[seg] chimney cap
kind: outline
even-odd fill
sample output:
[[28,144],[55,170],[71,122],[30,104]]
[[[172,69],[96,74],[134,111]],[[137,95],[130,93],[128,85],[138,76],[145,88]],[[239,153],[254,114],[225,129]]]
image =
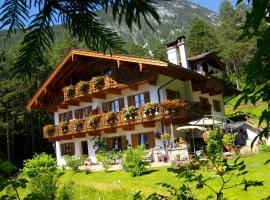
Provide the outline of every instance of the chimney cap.
[[176,37],[178,38],[174,41],[167,44],[166,45],[167,49],[168,48],[175,46],[184,40],[185,40],[186,36],[182,35],[178,37]]

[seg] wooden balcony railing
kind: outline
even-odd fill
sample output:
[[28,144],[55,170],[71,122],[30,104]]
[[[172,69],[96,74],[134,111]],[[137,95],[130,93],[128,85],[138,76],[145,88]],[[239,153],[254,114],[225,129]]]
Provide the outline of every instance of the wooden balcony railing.
[[145,112],[144,108],[137,109],[129,116],[125,115],[125,111],[120,111],[122,112],[115,113],[115,118],[108,120],[107,113],[99,114],[99,119],[94,125],[89,123],[88,117],[82,120],[81,126],[78,125],[78,120],[76,120],[76,127],[72,120],[66,124],[67,126],[64,130],[60,125],[55,125],[53,129],[49,132],[44,133],[44,138],[51,138],[66,135],[74,135],[84,133],[91,135],[91,133],[98,133],[103,130],[106,133],[116,132],[116,128],[131,129],[137,124],[141,124],[145,126],[145,127],[154,126],[154,122],[164,120],[164,122],[170,123],[178,119],[182,119],[185,121],[191,120],[199,118],[208,113],[208,110],[203,107],[199,102],[197,102],[186,108],[179,110],[173,110],[169,111],[164,109],[160,104],[155,111],[149,112]]

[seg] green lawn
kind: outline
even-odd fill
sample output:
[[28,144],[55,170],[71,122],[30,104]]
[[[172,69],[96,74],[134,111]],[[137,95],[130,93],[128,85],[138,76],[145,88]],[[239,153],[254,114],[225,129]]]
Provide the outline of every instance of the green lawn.
[[[78,190],[76,190],[76,199],[131,199],[134,192],[141,191],[145,196],[155,192],[166,194],[166,190],[156,183],[164,182],[172,185],[176,187],[181,185],[183,180],[179,179],[171,172],[167,172],[167,167],[158,167],[156,168],[151,168],[148,174],[138,177],[131,177],[129,173],[122,171],[115,171],[107,173],[103,172],[94,172],[87,174],[85,172],[73,173],[70,171],[66,172],[60,179],[60,189],[64,183],[73,182],[77,185]],[[263,154],[244,158],[249,173],[245,176],[249,180],[256,180],[263,181],[264,186],[251,188],[246,192],[244,192],[242,187],[233,188],[225,192],[225,196],[229,199],[260,199],[270,195],[270,165],[264,165],[265,161],[270,158],[270,154]],[[211,192],[205,188],[201,190],[192,190],[195,192],[198,199],[204,199]],[[218,177],[210,183],[214,188],[219,184]],[[242,178],[233,177],[232,183],[240,182]],[[204,170],[205,175],[209,173]]]

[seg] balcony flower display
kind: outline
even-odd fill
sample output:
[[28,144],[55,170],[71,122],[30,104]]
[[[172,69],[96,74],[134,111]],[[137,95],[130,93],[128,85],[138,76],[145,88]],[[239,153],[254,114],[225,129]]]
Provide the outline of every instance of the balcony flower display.
[[108,112],[105,116],[105,120],[110,124],[114,124],[116,122],[117,118],[117,113],[113,112]]
[[163,107],[166,112],[170,113],[179,112],[184,110],[185,112],[188,108],[188,103],[183,100],[179,99],[176,99],[172,100],[165,100],[161,102],[161,106]]
[[69,85],[71,86],[67,86],[65,89],[67,97],[69,97],[70,98],[71,96],[72,98],[75,93],[75,89],[73,85]]
[[89,86],[87,81],[80,81],[78,84],[80,94],[86,94],[88,90]]
[[84,120],[82,119],[74,119],[70,122],[72,122],[73,128],[75,130],[81,130],[82,129],[84,124]]
[[53,135],[54,131],[54,127],[56,126],[53,125],[47,125],[43,127],[43,131],[44,135],[48,135],[46,136],[50,135]]
[[123,115],[125,120],[132,120],[136,118],[137,114],[137,109],[136,107],[132,105],[131,107],[130,105],[127,109],[127,110],[124,111]]
[[102,89],[103,88],[105,84],[104,77],[102,76],[96,76],[98,77],[94,77],[92,80],[94,84],[95,88],[100,89]]
[[158,115],[159,111],[159,104],[151,102],[148,103],[144,105],[144,110],[143,108],[144,115],[149,116],[151,116]]
[[68,131],[68,122],[61,122],[59,125],[59,129],[61,133],[64,133]]
[[98,127],[98,126],[100,122],[100,115],[96,115],[90,114],[88,117],[88,123],[91,127],[95,128]]

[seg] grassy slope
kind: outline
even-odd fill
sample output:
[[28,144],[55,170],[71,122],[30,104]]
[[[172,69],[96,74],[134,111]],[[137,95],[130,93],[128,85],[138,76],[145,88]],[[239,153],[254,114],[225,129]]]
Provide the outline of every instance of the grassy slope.
[[[131,199],[133,193],[140,190],[144,195],[148,195],[154,192],[162,193],[164,194],[167,192],[160,186],[156,183],[165,182],[176,187],[181,185],[182,181],[176,177],[173,173],[167,171],[167,167],[160,167],[158,168],[153,168],[151,173],[145,175],[140,177],[131,177],[130,174],[122,171],[116,171],[108,173],[102,172],[94,172],[87,175],[83,172],[73,174],[72,172],[68,172],[63,175],[60,180],[60,186],[70,181],[74,181],[80,188],[77,194],[77,199],[87,199],[91,197],[91,199],[97,199],[101,196],[101,199]],[[270,174],[269,176],[270,165],[266,165],[262,164],[270,157],[269,153],[246,158],[245,157],[245,162],[247,165],[247,170],[249,171],[247,179],[250,180],[259,180],[264,182],[264,187],[252,187],[246,192],[243,191],[243,187],[237,187],[226,191],[225,196],[229,199],[260,199],[269,195],[270,187]],[[196,197],[203,200],[209,193],[209,189],[203,189],[201,190],[196,190]],[[218,183],[218,179],[214,179],[210,184],[216,187]],[[234,177],[231,183],[233,182],[238,183],[243,179]],[[209,174],[206,170],[204,173]]]
[[249,103],[250,104],[246,104],[242,103],[235,111],[234,108],[236,101],[237,103],[238,98],[236,97],[232,99],[226,98],[224,99],[225,105],[225,114],[228,115],[232,114],[238,111],[241,111],[245,113],[249,114],[258,118],[259,118],[263,110],[267,108],[267,106],[266,102],[257,102],[255,106]]

